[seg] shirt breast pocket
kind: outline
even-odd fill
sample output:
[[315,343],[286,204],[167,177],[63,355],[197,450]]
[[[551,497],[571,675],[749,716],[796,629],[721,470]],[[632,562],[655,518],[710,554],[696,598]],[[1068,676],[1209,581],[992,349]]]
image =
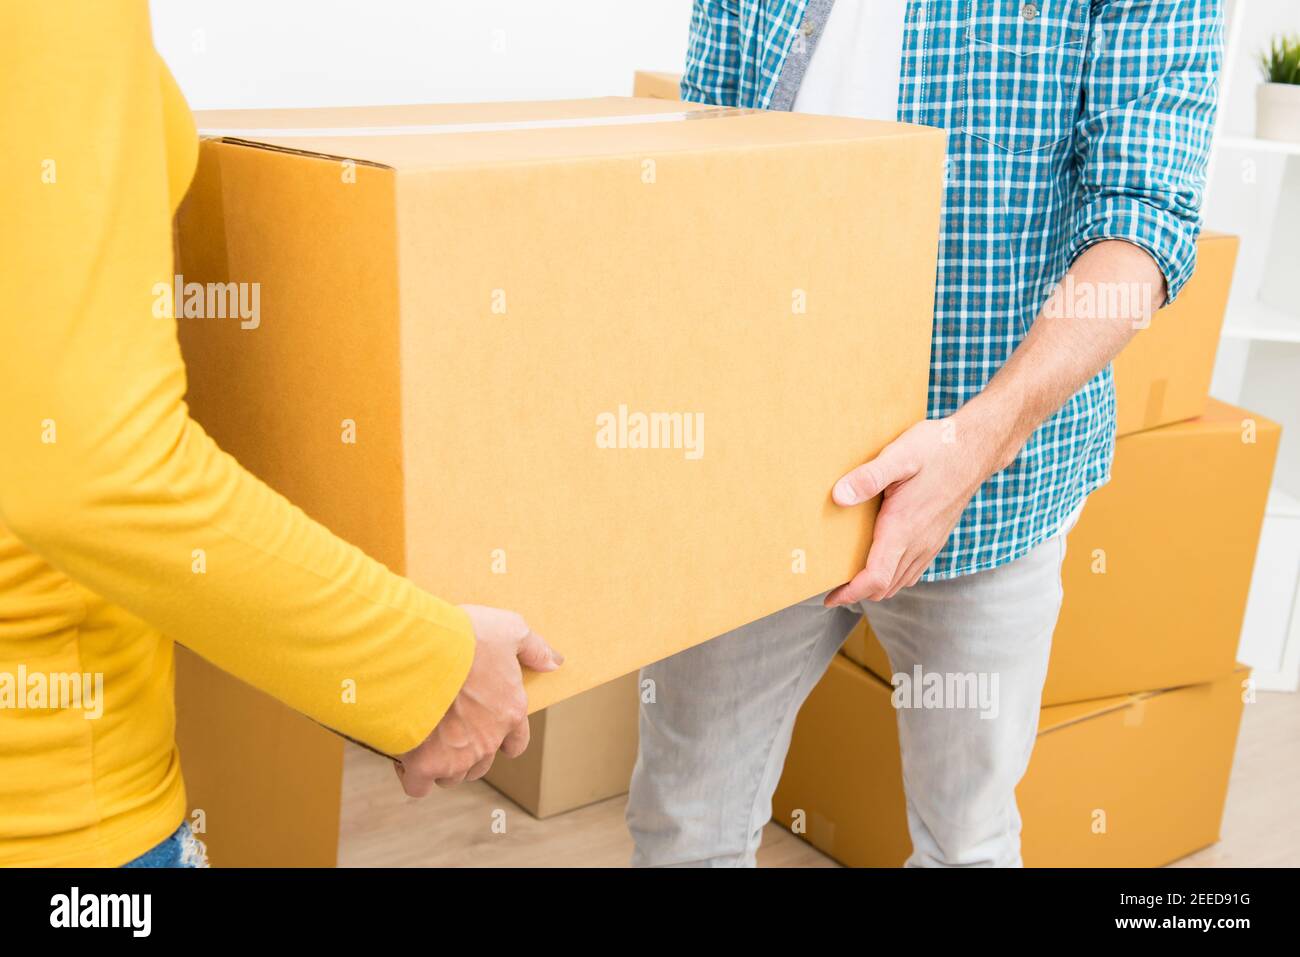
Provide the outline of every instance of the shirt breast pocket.
[[968,63],[964,131],[1008,153],[1028,153],[1044,150],[1070,139],[1079,108],[1080,85],[1087,42],[1087,0],[971,0],[967,36]]

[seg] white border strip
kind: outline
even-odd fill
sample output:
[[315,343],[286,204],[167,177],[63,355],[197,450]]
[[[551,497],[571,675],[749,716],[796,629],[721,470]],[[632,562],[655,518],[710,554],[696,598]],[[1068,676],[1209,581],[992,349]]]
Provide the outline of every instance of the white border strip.
[[682,121],[696,115],[714,113],[710,110],[594,117],[449,124],[357,127],[243,128],[200,128],[199,135],[207,137],[228,137],[245,139],[374,137],[439,135],[546,129],[633,125]]

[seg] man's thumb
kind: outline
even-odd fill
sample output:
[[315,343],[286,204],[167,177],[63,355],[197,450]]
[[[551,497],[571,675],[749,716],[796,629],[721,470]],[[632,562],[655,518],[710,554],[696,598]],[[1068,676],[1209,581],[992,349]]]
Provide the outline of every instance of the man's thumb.
[[518,659],[525,667],[538,672],[548,672],[556,670],[563,662],[563,656],[556,652],[539,636],[530,630],[521,643],[518,653]]
[[876,458],[852,470],[835,483],[832,494],[835,503],[842,506],[853,506],[863,503],[880,494],[891,484],[909,477],[914,471],[904,467],[901,456],[890,447],[886,447]]

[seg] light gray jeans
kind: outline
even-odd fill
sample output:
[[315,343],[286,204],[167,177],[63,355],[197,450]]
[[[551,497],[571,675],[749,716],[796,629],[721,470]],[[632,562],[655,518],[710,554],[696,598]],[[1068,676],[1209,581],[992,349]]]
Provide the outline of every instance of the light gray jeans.
[[[898,716],[908,821],[913,847],[907,866],[1020,866],[1020,820],[1013,791],[1024,773],[1034,744],[1050,646],[1062,598],[1060,569],[1065,550],[1064,533],[1008,564],[955,579],[920,583],[883,602],[827,610],[820,595],[643,669],[639,752],[631,784],[626,818],[635,843],[633,866],[753,866],[798,711],[863,612],[888,655],[894,672],[925,688],[927,681],[942,681],[948,690],[927,706],[899,707]],[[974,691],[961,701],[959,687],[993,693],[982,702]],[[919,690],[910,702],[926,703]]]

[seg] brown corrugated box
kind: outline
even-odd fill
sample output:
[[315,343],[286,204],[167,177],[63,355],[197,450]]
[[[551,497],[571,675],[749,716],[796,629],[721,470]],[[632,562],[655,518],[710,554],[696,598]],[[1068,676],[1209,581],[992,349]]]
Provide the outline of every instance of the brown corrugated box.
[[633,85],[633,96],[672,100],[680,100],[680,90],[681,74],[668,72],[648,71],[635,71]]
[[1158,311],[1147,328],[1139,330],[1113,363],[1118,436],[1201,416],[1205,411],[1239,243],[1236,236],[1207,231],[1198,239],[1196,270],[1172,306]]
[[549,817],[627,792],[637,752],[638,688],[636,672],[551,706],[531,716],[531,739],[527,752],[515,759],[498,757],[485,780],[539,819]]
[[[528,680],[531,709],[553,704],[847,579],[860,564],[870,535],[870,511],[837,509],[828,498],[833,481],[924,415],[944,134],[926,128],[612,97],[595,101],[209,113],[198,122],[215,134],[203,143],[195,185],[178,218],[178,270],[187,282],[259,282],[261,317],[256,329],[221,320],[179,320],[194,415],[225,449],[320,521],[443,598],[516,608],[568,658],[562,671]],[[242,695],[222,674],[182,677],[178,692],[207,723],[202,736],[183,721],[181,739],[191,765],[204,762],[205,743],[246,733],[236,720],[225,726],[223,695]],[[270,703],[257,749],[290,741],[322,734]],[[209,832],[218,864],[250,859],[222,849],[256,844],[261,825],[227,821],[243,838]],[[642,448],[651,423],[667,448]],[[850,441],[826,422],[857,422]]]
[[[1239,666],[1211,682],[1166,691],[1043,708],[1035,750],[1016,796],[1023,821],[1022,852],[1026,867],[1151,867],[1163,865],[1217,841],[1249,670]],[[892,867],[901,865],[910,853],[898,741],[897,717],[889,685],[845,657],[838,656],[799,714],[785,771],[774,800],[774,821],[791,827],[824,852],[849,866]]]

